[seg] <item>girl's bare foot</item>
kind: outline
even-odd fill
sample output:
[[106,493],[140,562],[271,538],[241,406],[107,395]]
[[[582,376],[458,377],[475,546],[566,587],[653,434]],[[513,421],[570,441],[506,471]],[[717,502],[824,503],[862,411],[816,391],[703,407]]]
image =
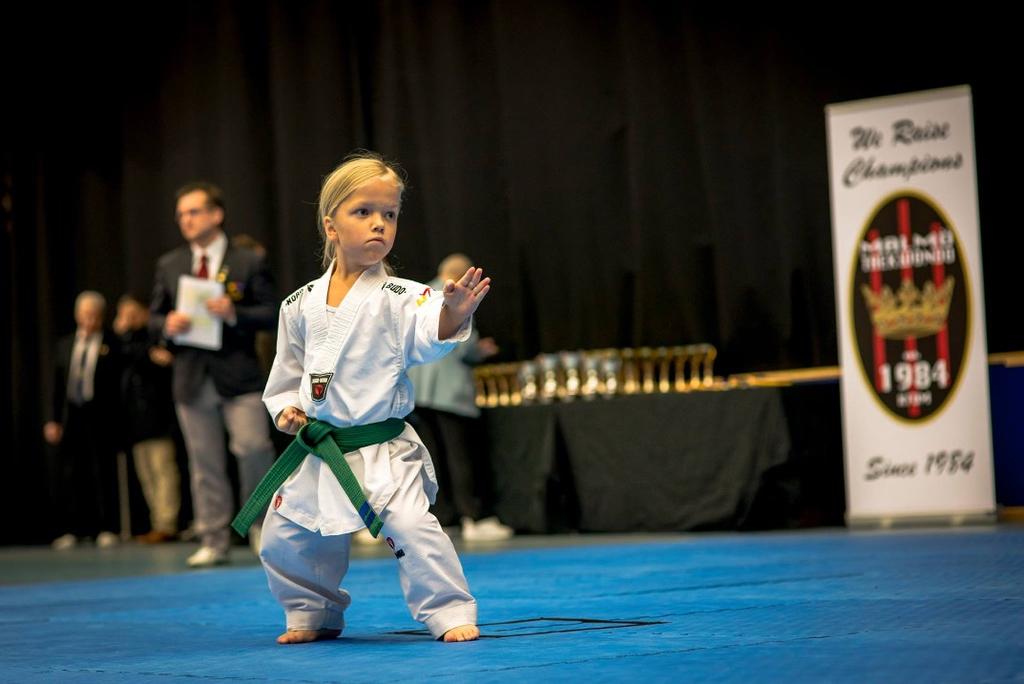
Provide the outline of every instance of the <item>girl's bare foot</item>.
[[470,641],[478,639],[480,635],[479,629],[474,625],[463,625],[451,629],[444,633],[443,638],[444,642],[455,642]]
[[277,643],[282,644],[286,644],[303,643],[337,638],[340,634],[340,630],[334,629],[320,629],[318,630],[288,630],[277,638]]

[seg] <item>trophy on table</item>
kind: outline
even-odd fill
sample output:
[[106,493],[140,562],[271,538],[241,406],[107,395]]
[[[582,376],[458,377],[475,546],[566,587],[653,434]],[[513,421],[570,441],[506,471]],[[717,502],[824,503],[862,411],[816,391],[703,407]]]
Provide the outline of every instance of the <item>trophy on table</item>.
[[640,388],[640,383],[638,377],[638,371],[633,349],[622,349],[620,354],[622,373],[622,386],[621,391],[626,395],[636,394]]
[[541,382],[539,398],[542,403],[550,403],[557,397],[559,392],[558,371],[558,356],[555,354],[541,354],[538,358],[538,362],[541,372]]
[[505,363],[505,371],[510,388],[510,405],[515,406],[522,405],[523,401],[522,396],[522,388],[520,380],[520,363]]
[[641,379],[640,386],[641,391],[646,394],[654,393],[655,387],[655,367],[652,350],[648,347],[643,347],[636,350],[636,356],[639,362]]
[[491,408],[499,407],[499,396],[497,380],[497,373],[492,365],[484,375],[484,381],[486,389],[486,407]]
[[600,369],[601,365],[601,352],[585,352],[581,353],[582,359],[582,375],[580,391],[580,396],[585,400],[593,400],[597,395],[605,393]]
[[684,346],[566,351],[539,354],[535,359],[522,362],[479,366],[473,370],[477,407],[516,406],[538,402],[571,401],[579,397],[589,401],[598,396],[609,398],[619,394],[686,392],[726,387],[723,383],[717,386],[712,366],[718,352],[712,344],[703,343]]
[[475,392],[475,403],[477,407],[482,408],[487,407],[486,386],[484,379],[485,374],[490,370],[485,366],[474,368],[473,373]]
[[580,368],[582,360],[581,353],[577,352],[561,351],[559,355],[560,364],[563,371],[563,382],[560,389],[559,398],[565,401],[569,401],[574,399],[580,394],[581,386]]
[[688,345],[687,350],[690,362],[690,366],[689,389],[696,390],[701,388],[701,365],[703,358],[703,351],[700,345]]
[[521,388],[521,395],[522,403],[529,404],[538,400],[538,365],[534,360],[529,360],[521,363],[518,370],[519,374],[519,381]]
[[609,398],[617,394],[621,389],[619,380],[621,369],[621,358],[615,349],[608,349],[600,354],[600,379],[599,390],[605,398]]
[[672,363],[674,370],[674,380],[673,387],[676,392],[689,392],[689,387],[685,372],[689,355],[689,348],[684,346],[675,346],[671,348]]
[[703,354],[703,375],[702,384],[704,388],[711,388],[715,385],[713,370],[713,362],[717,355],[717,351],[714,346],[707,344],[697,345],[702,348]]
[[509,371],[508,365],[502,364],[495,367],[495,372],[497,385],[498,401],[498,406],[509,406],[511,403],[511,385],[508,371]]
[[670,392],[672,388],[671,379],[671,359],[669,351],[666,347],[658,347],[654,352],[654,357],[657,365],[658,373],[658,392],[662,393],[666,393]]

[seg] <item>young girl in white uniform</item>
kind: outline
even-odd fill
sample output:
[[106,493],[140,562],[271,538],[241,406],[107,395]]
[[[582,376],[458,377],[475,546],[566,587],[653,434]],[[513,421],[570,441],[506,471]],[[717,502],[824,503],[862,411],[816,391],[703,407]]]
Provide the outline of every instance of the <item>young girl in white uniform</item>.
[[[263,524],[261,556],[271,591],[285,609],[287,631],[278,637],[278,643],[297,643],[337,637],[344,628],[344,612],[352,600],[339,586],[347,570],[351,535],[374,520],[397,559],[401,586],[413,618],[424,623],[434,637],[452,642],[478,639],[477,610],[452,543],[428,509],[438,489],[430,457],[415,431],[401,420],[413,409],[413,390],[405,369],[438,359],[470,336],[471,316],[490,289],[490,279],[472,267],[458,281],[448,280],[441,293],[412,281],[390,276],[382,263],[394,244],[404,184],[395,170],[374,153],[348,159],[325,179],[320,195],[319,215],[324,243],[325,275],[288,296],[281,305],[276,356],[263,399],[278,428],[293,435],[308,423],[313,427],[341,428],[387,426],[395,428],[385,441],[346,451],[343,458],[358,482],[357,495],[348,497],[329,463],[311,452],[272,496]],[[357,511],[359,495],[369,504]]]

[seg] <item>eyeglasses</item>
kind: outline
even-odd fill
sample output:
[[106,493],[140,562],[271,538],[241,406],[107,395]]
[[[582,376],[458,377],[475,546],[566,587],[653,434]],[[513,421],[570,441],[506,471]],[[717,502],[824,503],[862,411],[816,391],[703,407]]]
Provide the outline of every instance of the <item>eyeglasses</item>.
[[182,212],[176,211],[174,217],[176,222],[180,222],[186,216],[191,218],[195,218],[201,214],[209,210],[207,206],[200,208],[193,208]]

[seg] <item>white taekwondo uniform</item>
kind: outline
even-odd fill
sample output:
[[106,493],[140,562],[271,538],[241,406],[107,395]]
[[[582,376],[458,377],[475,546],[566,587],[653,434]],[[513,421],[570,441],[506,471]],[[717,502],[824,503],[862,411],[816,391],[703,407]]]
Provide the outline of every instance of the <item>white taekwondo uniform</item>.
[[[439,359],[471,335],[470,320],[449,340],[439,341],[437,334],[443,295],[417,282],[388,276],[380,263],[362,273],[333,314],[328,311],[326,300],[333,263],[324,275],[288,296],[281,305],[276,355],[263,398],[274,420],[285,407],[298,406],[309,416],[342,428],[404,417],[414,409],[414,389],[406,374],[407,367]],[[383,521],[382,535],[398,559],[400,583],[411,614],[437,638],[455,626],[476,623],[476,608],[453,545],[428,508],[438,490],[433,465],[418,435],[409,425],[391,442],[369,446],[344,454],[371,505]],[[350,596],[338,587],[347,569],[351,534],[365,525],[327,464],[315,455],[309,455],[274,495],[264,521],[261,555],[271,591],[285,609],[288,630],[342,629]]]

